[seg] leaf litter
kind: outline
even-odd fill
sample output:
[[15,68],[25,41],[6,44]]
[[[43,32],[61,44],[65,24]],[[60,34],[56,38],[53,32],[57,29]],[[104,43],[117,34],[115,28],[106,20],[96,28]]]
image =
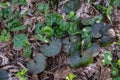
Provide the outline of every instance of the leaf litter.
[[[65,78],[65,75],[69,74],[68,73],[68,72],[72,72],[76,74],[77,76],[76,80],[84,80],[88,79],[92,77],[94,77],[99,80],[111,79],[110,78],[110,67],[106,67],[104,68],[102,64],[101,58],[99,56],[103,55],[104,51],[100,54],[99,55],[97,51],[94,52],[97,52],[98,56],[94,59],[98,58],[97,59],[98,62],[95,62],[87,67],[85,66],[81,67],[76,70],[77,69],[74,69],[67,67],[69,69],[65,71],[66,66],[68,66],[68,55],[66,54],[68,51],[70,49],[67,49],[67,51],[57,51],[57,53],[58,55],[53,58],[47,58],[47,66],[44,72],[42,73],[37,75],[39,79],[51,79],[58,80],[55,78],[62,78],[58,75],[60,74],[62,77],[64,74],[64,77],[61,79]],[[4,63],[5,64],[7,64],[9,59],[9,63],[10,63],[15,66],[15,67],[13,67],[13,72],[19,70],[23,68],[21,67],[16,64],[19,60],[21,64],[25,65],[27,64],[25,64],[28,60],[23,57],[22,54],[22,49],[20,52],[19,50],[17,51],[13,49],[10,49],[14,46],[13,45],[5,44],[1,43],[0,49],[2,54],[4,54],[4,52],[7,52],[9,54],[1,55],[0,58],[4,59],[2,58],[6,59]],[[35,22],[40,21],[36,18],[38,17],[42,17],[39,15],[34,14],[36,13],[31,13],[34,12],[36,9],[36,5],[33,5],[33,3],[38,4],[36,3],[41,2],[39,0],[35,2],[31,0],[26,0],[30,2],[29,3],[26,7],[30,7],[22,10],[20,8],[19,5],[14,6],[10,6],[12,7],[12,10],[17,10],[22,12],[20,13],[24,13],[25,10],[26,12],[28,8],[28,11],[30,16],[25,17],[23,20],[24,23],[26,20],[27,19],[33,19],[29,24],[29,21],[25,23],[28,25],[29,25],[29,29],[32,28],[32,30],[30,34],[29,35],[30,30],[26,29],[26,30],[22,32],[21,30],[21,33],[28,33],[26,34],[30,37],[34,29],[33,27]],[[79,12],[79,11],[75,14],[77,14],[79,18],[80,17],[84,18],[94,16],[99,13],[97,12],[99,11],[95,10],[91,5],[90,7],[86,5],[87,4],[83,1],[82,7],[81,7],[80,11],[83,11],[83,12]],[[119,21],[118,17],[119,15],[117,14],[119,10],[116,9],[113,16],[113,24],[115,24],[115,27],[113,26],[114,31],[118,34],[120,33],[118,30],[119,30]],[[114,53],[114,54],[118,59],[120,50],[119,51],[119,46],[116,45],[117,49],[116,47],[114,50],[114,46],[110,45],[109,47],[104,47],[104,49],[112,52]],[[37,55],[39,54],[35,53],[40,51],[38,47],[35,47],[37,48],[33,50],[33,52],[36,56]],[[110,40],[112,39],[107,37],[102,35],[103,39],[103,44],[104,42],[104,38]],[[36,41],[36,40],[34,41],[36,45],[34,46],[42,45]],[[69,48],[69,42],[65,43],[66,47],[67,48]],[[88,9],[85,9],[86,11],[84,12],[83,8],[85,7],[89,7]],[[29,77],[27,78],[30,80],[34,80],[33,78]],[[10,54],[11,55],[13,59],[10,58]],[[0,27],[0,30],[4,28]],[[99,37],[96,38],[98,38],[101,37],[101,34]],[[113,51],[115,50],[117,52],[113,52]],[[95,68],[92,70],[93,66]],[[93,10],[92,13],[91,10],[91,9]],[[103,71],[105,71],[104,73],[103,75]],[[100,53],[102,50],[101,48]],[[14,68],[17,67],[20,67],[18,68]],[[89,12],[92,14],[88,13],[88,12]],[[85,75],[86,73],[87,75],[87,76]],[[14,77],[13,78],[16,80]],[[42,2],[44,2],[43,0]],[[4,25],[6,25],[5,23]],[[14,34],[16,34],[15,32]],[[96,56],[96,54],[94,55]],[[32,45],[32,42],[31,43]],[[61,46],[61,43],[60,44]],[[61,50],[61,47],[60,48]],[[7,50],[8,49],[10,50]]]

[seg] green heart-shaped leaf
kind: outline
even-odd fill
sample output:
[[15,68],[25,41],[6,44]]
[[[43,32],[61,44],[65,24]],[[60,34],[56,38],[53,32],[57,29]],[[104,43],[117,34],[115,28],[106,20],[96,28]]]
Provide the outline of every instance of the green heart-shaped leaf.
[[49,45],[45,45],[41,46],[40,50],[41,50],[42,53],[46,56],[51,57],[56,55],[59,54],[59,53],[61,49],[62,45],[59,39],[52,38],[52,39]]
[[46,57],[42,54],[37,54],[34,58],[34,60],[31,60],[27,62],[27,67],[30,72],[36,74],[43,72],[46,66]]

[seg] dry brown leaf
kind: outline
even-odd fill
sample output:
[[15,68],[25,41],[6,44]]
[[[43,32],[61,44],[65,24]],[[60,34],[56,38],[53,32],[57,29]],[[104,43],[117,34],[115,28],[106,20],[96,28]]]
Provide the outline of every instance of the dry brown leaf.
[[67,75],[68,76],[71,71],[71,68],[68,66],[64,67],[62,69],[58,70],[54,73],[54,80],[62,78],[60,79],[64,79]]
[[35,80],[39,80],[38,77],[38,75],[34,74],[33,73],[32,78]]
[[8,59],[1,51],[0,53],[0,66],[2,66],[8,63]]
[[111,78],[111,73],[110,68],[106,67],[107,68],[102,68],[101,73],[99,80],[106,80]]
[[5,47],[9,44],[5,42],[4,42],[2,43],[0,43],[0,49]]

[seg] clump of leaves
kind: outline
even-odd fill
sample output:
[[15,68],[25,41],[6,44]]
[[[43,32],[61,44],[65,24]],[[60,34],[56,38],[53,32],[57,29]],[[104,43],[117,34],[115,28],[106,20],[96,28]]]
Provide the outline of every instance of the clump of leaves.
[[8,75],[7,71],[6,71],[2,69],[0,69],[0,80],[8,80],[9,79],[9,75]]
[[21,79],[22,80],[27,80],[26,75],[25,77],[27,70],[25,67],[24,69],[23,69],[17,73],[16,72],[16,77],[20,77]]
[[29,57],[31,53],[31,48],[30,44],[26,35],[22,34],[19,34],[15,36],[13,42],[14,42],[14,46],[20,49],[22,49],[24,46],[24,55],[25,57]]
[[41,34],[45,35],[47,37],[52,37],[54,33],[53,29],[51,27],[47,26],[43,27],[41,29]]
[[96,8],[102,12],[102,14],[106,15],[107,18],[111,21],[112,21],[113,7],[114,6],[105,6],[97,4],[96,7]]
[[67,37],[62,40],[63,48],[64,51],[68,54],[74,54],[75,52],[81,50],[79,48],[79,44],[78,44],[81,40],[80,35],[72,35],[68,37]]
[[119,61],[112,63],[112,68],[111,71],[112,69],[111,75],[112,73],[112,79],[115,80],[119,80],[120,79],[119,74],[120,61],[120,59],[117,60]]
[[25,26],[20,24],[20,20],[15,18],[16,17],[12,16],[11,17],[7,19],[8,29],[12,30],[10,31],[16,31],[23,30],[27,27]]
[[77,77],[75,76],[77,75],[72,74],[74,73],[69,73],[69,74],[66,78],[66,80],[72,80]]
[[92,29],[91,32],[93,37],[96,38],[100,38],[101,39],[100,43],[101,41],[102,45],[107,45],[111,43],[115,40],[115,32],[114,31],[108,24],[101,22],[102,23],[97,23],[92,25]]
[[0,38],[0,42],[8,42],[9,41],[11,37],[10,33],[8,33],[6,29],[4,29],[1,31]]
[[92,46],[86,50],[85,50],[81,52],[77,51],[77,52],[70,56],[69,61],[70,66],[74,68],[77,68],[81,66],[82,65],[87,65],[92,63],[93,62],[93,58],[98,55],[99,51],[100,48],[98,44],[94,43],[93,45],[92,43]]
[[46,66],[46,57],[42,54],[37,54],[34,58],[34,60],[32,60],[32,59],[27,62],[27,67],[29,71],[30,72],[36,74],[43,72]]
[[59,39],[52,38],[50,43],[48,44],[50,45],[45,45],[41,46],[40,51],[41,49],[42,54],[44,54],[46,56],[51,57],[56,55],[59,54],[59,53],[61,50],[62,45]]
[[[112,54],[110,51],[106,51],[108,52],[105,52],[103,62],[104,64],[111,65],[112,66],[111,71],[111,73],[113,80],[119,80],[120,77],[118,76],[119,70],[118,71],[119,63],[117,62],[112,62],[112,57],[113,59]],[[118,61],[119,61],[119,60],[118,59]]]
[[3,9],[2,10],[2,11],[3,16],[1,17],[5,19],[9,30],[14,31],[24,30],[26,27],[27,26],[21,25],[20,20],[20,18],[23,16],[21,15],[20,14],[20,13],[16,11],[15,13],[9,8],[11,7],[7,7]]

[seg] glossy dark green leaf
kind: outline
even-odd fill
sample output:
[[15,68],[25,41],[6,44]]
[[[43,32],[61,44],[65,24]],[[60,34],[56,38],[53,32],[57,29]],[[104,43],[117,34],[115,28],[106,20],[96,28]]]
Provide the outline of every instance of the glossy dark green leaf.
[[103,44],[101,45],[106,45],[114,41],[115,39],[115,34],[114,30],[107,24],[102,22],[100,23],[94,24],[92,27],[92,36],[96,38],[101,38],[101,41],[99,41]]
[[101,31],[103,27],[104,24],[102,23],[99,23],[92,25],[92,31],[91,29],[92,36],[96,38],[100,38],[102,36]]
[[116,39],[113,37],[107,36],[103,36],[101,39],[101,43],[104,45],[106,45],[111,43]]
[[[89,49],[82,51],[84,52],[78,52],[80,51],[73,52],[75,53],[71,55],[69,59],[69,62],[70,66],[75,68],[79,67],[83,65],[91,64],[93,62],[93,58],[97,55],[98,55],[100,48],[100,46],[98,44],[94,43],[93,44],[90,48],[87,48]],[[81,58],[80,56],[81,54]]]
[[34,60],[29,60],[27,63],[27,67],[29,71],[30,72],[36,74],[43,72],[46,66],[46,57],[42,54],[37,54],[34,58]]
[[71,0],[67,2],[66,2],[63,7],[63,11],[67,14],[68,14],[72,11],[74,11],[79,8],[81,4],[80,0]]
[[46,56],[51,57],[55,56],[55,55],[59,54],[59,53],[61,50],[62,45],[59,39],[52,38],[51,43],[50,41],[49,45],[46,44],[40,47],[41,52]]
[[2,69],[0,69],[0,80],[8,80],[9,79],[9,75],[8,75],[7,71],[6,71]]
[[99,52],[100,48],[100,47],[97,43],[93,43],[91,47],[87,49],[89,50],[87,51],[90,51],[90,55],[91,53],[93,57],[97,56]]
[[93,59],[92,55],[85,52],[82,53],[83,54],[81,58],[80,56],[80,52],[76,52],[79,53],[79,54],[76,54],[70,56],[69,59],[69,63],[71,67],[76,68],[77,68],[83,65],[87,65],[87,64],[92,62],[93,60]]
[[75,68],[78,67],[79,67],[81,60],[81,59],[78,54],[75,54],[69,57],[69,62],[70,66]]

